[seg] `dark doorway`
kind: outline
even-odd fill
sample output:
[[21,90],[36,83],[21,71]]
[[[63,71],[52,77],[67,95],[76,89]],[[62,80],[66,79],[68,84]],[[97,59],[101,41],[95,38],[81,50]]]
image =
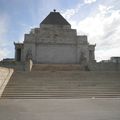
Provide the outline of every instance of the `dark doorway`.
[[17,57],[16,55],[17,61],[21,61],[21,49],[19,49],[21,48],[17,49],[17,55],[16,53]]

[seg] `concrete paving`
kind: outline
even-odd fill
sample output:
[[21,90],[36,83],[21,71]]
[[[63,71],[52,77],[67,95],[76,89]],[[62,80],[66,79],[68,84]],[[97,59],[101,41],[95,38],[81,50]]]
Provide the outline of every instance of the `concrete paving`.
[[0,120],[120,120],[120,99],[1,99],[0,102]]

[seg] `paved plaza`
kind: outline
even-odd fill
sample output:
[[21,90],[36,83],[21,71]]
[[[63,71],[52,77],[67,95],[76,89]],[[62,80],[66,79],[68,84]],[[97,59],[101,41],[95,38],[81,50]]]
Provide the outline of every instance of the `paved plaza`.
[[94,99],[1,99],[0,102],[0,120],[120,120],[120,99],[96,99],[92,98]]

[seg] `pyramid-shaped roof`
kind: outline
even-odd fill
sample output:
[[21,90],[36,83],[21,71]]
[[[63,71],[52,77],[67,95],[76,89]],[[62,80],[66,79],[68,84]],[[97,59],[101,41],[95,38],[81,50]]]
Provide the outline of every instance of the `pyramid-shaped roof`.
[[42,24],[46,24],[59,25],[70,25],[70,23],[68,23],[68,21],[58,12],[53,11],[55,12],[50,12],[50,14],[40,23]]

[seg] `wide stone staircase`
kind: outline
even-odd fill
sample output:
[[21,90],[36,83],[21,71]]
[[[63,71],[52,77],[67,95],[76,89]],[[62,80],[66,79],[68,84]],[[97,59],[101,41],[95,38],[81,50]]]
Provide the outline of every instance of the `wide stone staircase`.
[[33,70],[30,72],[15,71],[5,89],[2,95],[2,98],[13,99],[61,99],[66,98],[64,99],[71,98],[120,98],[120,72],[110,72],[105,71],[101,72],[97,71],[88,71],[72,70],[67,71],[69,70],[45,69],[47,68],[42,69],[38,69],[39,67],[34,66]]

